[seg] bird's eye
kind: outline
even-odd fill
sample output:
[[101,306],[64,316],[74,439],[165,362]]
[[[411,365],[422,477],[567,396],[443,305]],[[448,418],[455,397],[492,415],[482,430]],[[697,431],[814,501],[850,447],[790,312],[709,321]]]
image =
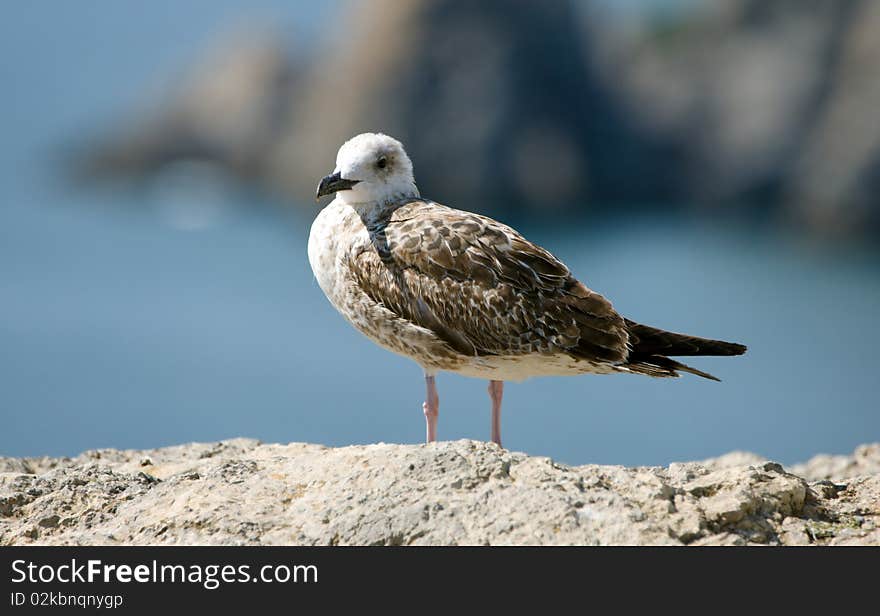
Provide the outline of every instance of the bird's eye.
[[377,166],[381,169],[384,169],[387,165],[387,158],[383,156],[379,158],[377,162]]

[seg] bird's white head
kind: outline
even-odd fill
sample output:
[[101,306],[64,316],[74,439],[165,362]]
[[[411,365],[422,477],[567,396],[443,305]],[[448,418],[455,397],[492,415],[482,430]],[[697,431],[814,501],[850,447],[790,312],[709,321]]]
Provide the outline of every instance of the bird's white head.
[[334,172],[321,180],[317,190],[316,198],[335,193],[340,200],[351,205],[382,205],[402,199],[417,197],[419,194],[414,181],[412,164],[401,143],[392,137],[379,133],[363,133],[352,138],[342,145],[338,152]]

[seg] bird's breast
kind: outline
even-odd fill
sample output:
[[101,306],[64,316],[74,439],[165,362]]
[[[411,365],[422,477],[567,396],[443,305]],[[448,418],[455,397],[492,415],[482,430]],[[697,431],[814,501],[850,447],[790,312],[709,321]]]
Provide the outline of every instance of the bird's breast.
[[309,262],[320,287],[336,310],[359,331],[384,348],[413,359],[428,369],[449,369],[467,358],[462,358],[433,332],[398,316],[382,303],[374,300],[361,288],[356,273],[352,269],[357,261],[351,257],[365,250],[377,250],[370,240],[370,234],[358,215],[348,206],[331,203],[316,218],[311,228],[308,246]]
[[308,245],[308,257],[314,275],[320,287],[331,302],[338,307],[338,297],[347,272],[344,259],[355,243],[368,241],[368,235],[359,218],[350,208],[334,200],[318,214],[311,227]]

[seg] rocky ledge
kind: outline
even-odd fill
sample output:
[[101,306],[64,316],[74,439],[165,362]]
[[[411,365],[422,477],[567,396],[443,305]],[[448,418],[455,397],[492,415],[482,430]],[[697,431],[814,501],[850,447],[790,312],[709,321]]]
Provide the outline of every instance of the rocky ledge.
[[822,456],[788,469],[754,454],[734,453],[701,462],[674,463],[667,467],[567,466],[547,458],[506,451],[492,444],[470,441],[447,442],[426,446],[382,444],[333,448],[309,444],[263,444],[254,440],[239,439],[211,444],[191,444],[146,451],[95,450],[73,458],[0,458],[0,544],[325,544],[337,545],[506,544],[606,544],[739,545],[880,544],[880,443],[860,447],[850,456]]

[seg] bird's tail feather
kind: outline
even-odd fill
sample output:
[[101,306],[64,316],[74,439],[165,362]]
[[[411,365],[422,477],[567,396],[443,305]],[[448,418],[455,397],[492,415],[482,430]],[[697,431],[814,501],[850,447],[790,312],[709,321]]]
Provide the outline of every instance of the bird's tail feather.
[[740,355],[746,352],[747,347],[741,344],[703,338],[667,331],[626,320],[633,354],[648,355],[681,356],[725,356]]
[[664,356],[645,356],[647,357],[632,358],[625,364],[620,367],[626,371],[656,377],[679,377],[678,371],[687,372],[708,379],[719,382],[722,380],[713,375]]
[[679,377],[678,371],[687,372],[710,380],[721,381],[717,377],[672,359],[667,356],[725,356],[740,355],[746,352],[747,347],[741,344],[702,338],[666,331],[643,325],[627,320],[631,350],[627,363],[620,367],[628,371],[658,377]]

